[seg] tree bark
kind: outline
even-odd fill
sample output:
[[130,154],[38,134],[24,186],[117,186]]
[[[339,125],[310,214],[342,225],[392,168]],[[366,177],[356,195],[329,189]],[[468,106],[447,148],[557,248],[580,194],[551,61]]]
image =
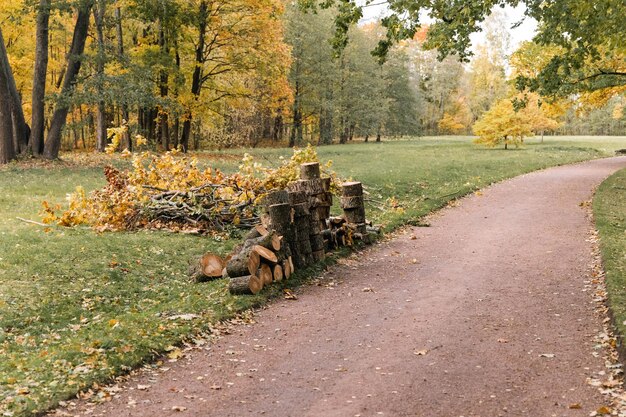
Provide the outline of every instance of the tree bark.
[[12,138],[14,153],[20,153],[26,151],[30,134],[30,129],[25,120],[22,108],[21,98],[20,98],[9,62],[7,52],[5,46],[4,39],[0,37],[0,59],[2,62],[0,65],[4,68],[7,84],[9,90],[10,118],[12,125],[13,136]]
[[48,62],[49,34],[50,0],[40,0],[37,18],[36,29],[36,44],[34,74],[33,77],[31,130],[29,142],[30,151],[35,155],[42,155],[44,144],[45,108],[45,102],[46,78]]
[[[117,44],[117,52],[118,60],[123,64],[124,56],[124,49],[123,36],[122,21],[121,8],[116,6],[115,13],[116,26]],[[133,146],[130,134],[128,130],[124,134],[123,148],[133,151]],[[125,102],[121,102],[122,119],[128,124],[129,120],[129,115],[128,106]]]
[[[301,93],[300,84],[298,80],[296,80],[295,85],[294,97],[293,110],[293,120],[292,129],[290,135],[289,143],[289,147],[293,147],[297,144],[300,144],[302,141],[302,125],[301,100]],[[299,64],[296,64],[296,72],[298,73]]]
[[2,46],[0,49],[0,164],[5,164],[16,158],[13,140],[13,124],[11,114],[11,103],[9,85],[7,72],[11,70],[8,66],[8,59],[4,53],[4,40],[0,28],[0,43]]
[[[97,44],[96,71],[96,77],[97,93],[99,97],[104,97],[103,90],[105,59],[105,50],[103,29],[105,10],[106,5],[104,0],[98,0],[97,5],[93,10],[94,19],[96,28]],[[96,115],[96,150],[103,153],[107,144],[106,109],[104,100],[100,99],[97,104]]]
[[67,64],[67,69],[64,77],[63,86],[61,92],[61,97],[56,104],[46,142],[44,146],[44,157],[48,159],[57,159],[58,157],[61,144],[62,130],[66,122],[67,115],[69,110],[69,98],[71,97],[75,82],[81,66],[81,56],[83,53],[88,32],[90,11],[93,5],[92,1],[87,1],[79,8],[74,33]]
[[[164,151],[168,151],[170,148],[169,123],[169,118],[167,113],[163,107],[161,107],[159,113],[159,128],[161,145]],[[164,98],[168,96],[169,92],[169,75],[167,70],[161,70],[159,80],[160,97]],[[161,26],[159,34],[159,43],[161,50],[161,52],[164,56],[169,54],[169,48],[163,22],[161,22]]]

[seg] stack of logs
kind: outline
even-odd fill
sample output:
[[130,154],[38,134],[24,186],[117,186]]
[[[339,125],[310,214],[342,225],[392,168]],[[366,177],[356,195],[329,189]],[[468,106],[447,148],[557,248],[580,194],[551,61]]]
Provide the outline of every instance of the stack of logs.
[[190,265],[190,273],[198,282],[219,277],[229,277],[229,291],[234,294],[257,294],[265,285],[287,278],[298,268],[302,268],[325,259],[325,249],[330,250],[342,245],[351,245],[354,240],[361,240],[369,244],[369,232],[379,233],[379,229],[367,227],[362,186],[360,182],[349,182],[342,184],[341,206],[344,215],[340,217],[330,217],[330,209],[332,205],[331,178],[321,178],[319,163],[307,163],[301,165],[300,180],[293,182],[284,190],[271,192],[265,197],[262,223],[251,230],[241,247],[225,260],[209,253],[193,261]]

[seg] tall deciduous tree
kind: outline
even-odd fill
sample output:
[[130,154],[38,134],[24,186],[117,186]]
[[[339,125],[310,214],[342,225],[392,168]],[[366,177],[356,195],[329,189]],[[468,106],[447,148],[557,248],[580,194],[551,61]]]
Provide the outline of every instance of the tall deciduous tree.
[[0,43],[3,47],[0,47],[0,164],[4,164],[14,159],[16,156],[13,139],[13,126],[11,114],[11,101],[9,85],[9,78],[8,73],[10,70],[8,63],[8,57],[5,52],[4,45],[4,39],[2,35],[2,31],[0,28]]
[[77,16],[71,45],[67,60],[67,64],[60,97],[57,101],[47,137],[44,147],[44,157],[48,159],[57,159],[60,151],[62,130],[66,122],[67,115],[70,107],[70,100],[75,86],[76,78],[80,70],[82,55],[83,54],[88,33],[90,13],[93,5],[93,0],[84,0],[79,3]]
[[44,101],[46,89],[46,79],[48,64],[49,34],[49,24],[51,9],[51,4],[50,0],[40,0],[37,10],[37,19],[35,40],[36,44],[31,107],[31,130],[29,142],[30,151],[35,155],[42,155],[44,148],[45,102]]

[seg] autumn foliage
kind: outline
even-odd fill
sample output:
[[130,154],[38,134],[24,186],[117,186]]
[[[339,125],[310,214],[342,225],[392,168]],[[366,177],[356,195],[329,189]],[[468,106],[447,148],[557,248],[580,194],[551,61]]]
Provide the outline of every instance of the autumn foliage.
[[[68,196],[68,205],[63,210],[60,205],[53,206],[44,200],[42,216],[45,223],[68,227],[80,225],[88,225],[99,231],[133,230],[143,228],[178,230],[201,232],[224,232],[228,227],[249,226],[258,221],[256,207],[266,193],[272,190],[285,188],[288,183],[298,178],[300,164],[307,162],[319,162],[315,148],[310,146],[303,149],[295,149],[291,158],[283,161],[278,168],[265,168],[248,154],[244,155],[238,172],[227,174],[213,168],[199,169],[197,159],[181,155],[175,151],[159,155],[144,152],[132,155],[132,169],[124,172],[107,165],[104,170],[107,183],[105,187],[88,193],[81,187]],[[331,162],[325,164],[325,173],[338,182],[336,175],[330,170]]]

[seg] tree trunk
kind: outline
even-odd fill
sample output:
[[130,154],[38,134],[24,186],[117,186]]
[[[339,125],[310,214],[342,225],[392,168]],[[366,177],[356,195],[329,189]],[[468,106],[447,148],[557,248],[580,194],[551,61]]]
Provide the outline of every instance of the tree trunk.
[[[124,51],[123,34],[122,23],[121,8],[116,6],[115,13],[116,26],[117,46],[117,54],[119,62],[123,64],[124,56]],[[123,148],[132,151],[133,147],[130,133],[128,130],[124,133]],[[128,125],[129,121],[129,115],[128,106],[126,102],[122,102],[121,105],[122,118],[123,118],[122,124],[124,124],[124,120]]]
[[16,158],[13,140],[13,124],[11,114],[11,103],[9,85],[7,72],[11,69],[7,66],[8,58],[4,55],[4,40],[0,28],[0,43],[2,46],[0,49],[0,164],[5,164]]
[[[162,106],[159,110],[159,128],[161,145],[164,151],[168,151],[170,147],[169,126],[168,115]],[[168,96],[169,92],[169,72],[165,69],[160,71],[159,80],[160,97],[164,98]],[[169,54],[168,40],[163,26],[163,22],[161,22],[159,34],[159,45],[161,49],[161,53],[164,57]]]
[[[104,0],[98,0],[97,5],[93,10],[94,20],[96,28],[97,42],[96,71],[96,92],[99,97],[103,97],[104,93],[103,89],[105,61],[105,50],[103,29],[105,10],[106,5]],[[97,104],[96,113],[96,150],[104,153],[107,142],[106,109],[104,100],[100,99]]]
[[66,122],[67,115],[69,110],[69,98],[71,97],[75,82],[81,66],[81,56],[83,53],[88,32],[90,11],[92,6],[92,2],[88,1],[79,8],[74,33],[67,64],[67,69],[64,78],[61,94],[62,98],[57,102],[44,148],[44,157],[48,159],[57,159],[59,154],[61,143],[62,130]]
[[32,104],[31,132],[29,142],[30,151],[35,155],[41,155],[43,151],[44,145],[45,108],[44,102],[46,86],[46,78],[48,62],[49,34],[50,0],[40,0],[37,18],[35,62],[33,79]]
[[20,95],[19,95],[9,62],[7,52],[5,46],[4,39],[0,37],[0,66],[4,68],[7,84],[9,91],[9,100],[11,112],[10,117],[12,125],[13,136],[12,138],[14,153],[26,152],[28,144],[28,139],[30,135],[30,128],[25,122]]
[[[208,7],[206,1],[201,1],[199,6],[198,27],[198,43],[195,52],[195,64],[192,79],[192,83],[191,92],[194,97],[194,100],[198,100],[200,95],[202,83],[202,70],[205,60],[205,42],[208,14]],[[183,152],[188,152],[189,140],[191,132],[192,114],[191,110],[188,110],[185,116],[185,120],[183,124],[181,140],[180,141]]]

